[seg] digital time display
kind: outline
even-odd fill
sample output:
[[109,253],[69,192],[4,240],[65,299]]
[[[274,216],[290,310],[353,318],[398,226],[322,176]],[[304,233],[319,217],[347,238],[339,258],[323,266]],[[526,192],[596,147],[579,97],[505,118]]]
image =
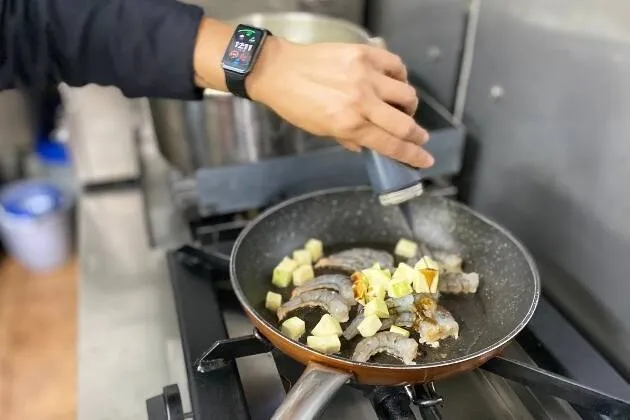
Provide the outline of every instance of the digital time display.
[[236,30],[223,58],[223,66],[231,70],[241,73],[246,73],[249,69],[253,58],[265,35],[261,30],[243,25],[239,25]]

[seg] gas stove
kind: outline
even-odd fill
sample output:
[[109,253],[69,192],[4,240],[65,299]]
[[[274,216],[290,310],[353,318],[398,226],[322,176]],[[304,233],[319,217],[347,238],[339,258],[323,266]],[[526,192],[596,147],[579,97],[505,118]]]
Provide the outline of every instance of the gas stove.
[[[236,236],[247,223],[247,217],[224,216],[213,220],[197,221],[191,225],[194,243],[169,252],[167,258],[175,300],[186,366],[192,412],[184,413],[180,391],[176,385],[165,386],[162,394],[147,400],[148,420],[213,419],[269,419],[300,375],[304,367],[275,350],[257,333],[241,309],[231,288],[226,267],[227,258],[221,259],[220,254],[228,255]],[[391,388],[345,385],[327,406],[321,418],[374,419],[451,419],[472,418],[495,419],[530,419],[630,418],[628,402],[565,378],[571,375],[539,338],[536,326],[543,324],[548,328],[550,305],[543,297],[537,314],[530,324],[504,352],[502,357],[491,360],[480,369],[445,380],[423,386]],[[554,331],[572,327],[555,319]],[[607,412],[608,417],[597,413]],[[562,396],[564,400],[551,395]]]

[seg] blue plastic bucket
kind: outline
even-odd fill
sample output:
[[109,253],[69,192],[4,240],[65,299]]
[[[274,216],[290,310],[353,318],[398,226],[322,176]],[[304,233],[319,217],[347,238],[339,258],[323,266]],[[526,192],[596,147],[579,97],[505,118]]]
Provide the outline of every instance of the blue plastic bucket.
[[14,182],[0,189],[0,230],[7,252],[30,270],[39,272],[53,270],[62,266],[70,259],[72,248],[70,206],[66,197],[59,187],[55,186],[48,182],[36,180]]

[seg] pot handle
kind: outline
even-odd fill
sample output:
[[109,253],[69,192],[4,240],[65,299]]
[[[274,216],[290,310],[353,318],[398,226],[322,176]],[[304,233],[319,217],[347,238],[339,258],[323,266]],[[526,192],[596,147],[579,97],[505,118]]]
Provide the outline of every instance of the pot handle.
[[338,389],[352,377],[352,374],[327,367],[311,361],[307,366],[304,372],[296,383],[292,388],[284,401],[274,414],[271,420],[311,420],[316,418],[322,411],[325,407],[327,402],[331,399]]

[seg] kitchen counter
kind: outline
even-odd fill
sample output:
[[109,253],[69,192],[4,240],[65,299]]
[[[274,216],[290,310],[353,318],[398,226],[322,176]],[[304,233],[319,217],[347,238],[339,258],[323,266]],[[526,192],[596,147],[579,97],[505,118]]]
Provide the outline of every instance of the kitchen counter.
[[185,408],[189,407],[187,399],[187,386],[177,321],[164,254],[166,249],[186,240],[186,230],[177,217],[169,197],[167,179],[167,168],[157,151],[147,103],[141,100],[138,107],[140,124],[138,150],[144,170],[142,183],[91,190],[80,195],[78,207],[79,248],[78,351],[78,420],[134,420],[146,418],[145,400],[161,392],[163,386],[177,382],[183,393]]

